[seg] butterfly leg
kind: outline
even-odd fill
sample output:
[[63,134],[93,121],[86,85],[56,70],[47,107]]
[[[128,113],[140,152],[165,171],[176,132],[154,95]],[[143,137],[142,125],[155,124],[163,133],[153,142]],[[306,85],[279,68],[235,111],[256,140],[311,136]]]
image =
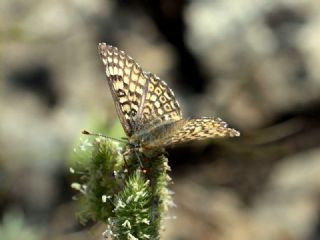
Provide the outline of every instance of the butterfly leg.
[[136,147],[132,147],[134,148],[128,148],[124,151],[123,156],[124,156],[125,164],[128,166],[126,159],[125,161],[126,157],[127,156],[129,156],[133,151],[135,155],[135,156],[138,161],[141,168],[143,169],[143,165],[140,157],[138,153],[137,152],[138,148]]
[[143,165],[141,160],[137,152],[138,151],[134,151],[137,159],[138,159],[140,167],[143,169]]

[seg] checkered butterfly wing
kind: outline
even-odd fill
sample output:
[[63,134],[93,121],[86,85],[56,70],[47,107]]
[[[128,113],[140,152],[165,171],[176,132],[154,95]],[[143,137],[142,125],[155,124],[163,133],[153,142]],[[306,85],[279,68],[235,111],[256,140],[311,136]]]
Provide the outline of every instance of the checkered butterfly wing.
[[237,130],[227,127],[227,123],[226,123],[219,118],[205,118],[191,119],[187,120],[183,119],[170,123],[169,132],[168,130],[166,134],[162,134],[161,137],[149,143],[147,147],[151,148],[160,146],[163,147],[176,144],[190,141],[195,140],[201,140],[209,138],[226,137],[231,137],[240,136],[240,134]]
[[148,80],[148,86],[145,97],[144,104],[142,111],[142,122],[145,126],[146,129],[151,128],[164,122],[171,121],[176,121],[182,119],[182,115],[181,110],[179,104],[176,99],[173,92],[167,85],[167,84],[154,74],[152,73],[146,73]]
[[107,81],[111,90],[118,115],[127,136],[131,136],[135,133],[143,129],[146,129],[162,121],[171,120],[177,120],[181,119],[181,113],[179,105],[174,96],[172,91],[165,82],[161,80],[154,74],[144,72],[139,65],[129,56],[124,52],[119,50],[115,47],[108,45],[104,43],[100,43],[98,48],[102,60],[106,68]]

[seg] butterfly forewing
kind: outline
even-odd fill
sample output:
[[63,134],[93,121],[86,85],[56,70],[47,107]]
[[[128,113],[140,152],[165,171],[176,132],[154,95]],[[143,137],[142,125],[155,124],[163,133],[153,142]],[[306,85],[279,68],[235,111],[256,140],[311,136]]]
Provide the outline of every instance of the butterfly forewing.
[[105,44],[106,43],[99,43],[99,52],[106,69],[107,80],[112,93],[118,115],[125,131],[128,137],[130,136],[140,127],[138,119],[140,118],[139,114],[141,106],[143,105],[143,100],[145,96],[145,92],[147,87],[147,80],[145,74],[140,67],[132,58],[116,48]]
[[143,129],[148,128],[163,121],[173,120],[177,120],[181,119],[181,111],[178,103],[172,91],[165,82],[161,80],[154,74],[144,72],[139,65],[129,56],[115,47],[101,43],[99,46],[99,52],[106,69],[107,80],[113,96],[118,115],[127,135],[130,136]]
[[181,120],[171,123],[170,131],[168,131],[159,138],[147,144],[146,147],[152,148],[155,147],[163,147],[180,143],[182,143],[194,140],[201,140],[210,138],[227,137],[231,137],[240,136],[240,134],[236,129],[228,128],[226,123],[219,118],[201,118],[197,119]]

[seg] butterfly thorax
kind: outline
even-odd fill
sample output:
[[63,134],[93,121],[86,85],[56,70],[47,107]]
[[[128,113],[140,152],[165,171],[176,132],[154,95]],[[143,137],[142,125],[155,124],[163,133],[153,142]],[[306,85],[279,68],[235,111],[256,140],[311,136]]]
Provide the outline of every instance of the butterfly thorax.
[[178,127],[176,123],[176,121],[167,121],[154,125],[148,125],[151,126],[134,133],[129,139],[129,143],[133,145],[139,146],[140,148],[144,150],[148,150],[156,148],[160,148],[164,147],[156,143],[160,141],[158,140],[164,139],[172,133]]

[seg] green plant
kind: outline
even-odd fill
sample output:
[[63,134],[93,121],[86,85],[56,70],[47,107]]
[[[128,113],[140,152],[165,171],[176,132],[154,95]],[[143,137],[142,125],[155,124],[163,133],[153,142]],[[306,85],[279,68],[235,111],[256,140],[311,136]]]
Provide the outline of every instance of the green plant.
[[161,223],[166,210],[171,203],[171,198],[167,187],[170,181],[170,179],[167,173],[169,169],[168,161],[163,152],[158,153],[153,156],[147,156],[142,153],[135,150],[127,150],[128,145],[123,145],[103,137],[90,137],[82,141],[77,151],[84,157],[77,161],[71,171],[80,175],[77,182],[71,185],[80,192],[77,197],[80,204],[79,207],[78,217],[83,224],[88,220],[107,223],[108,227],[104,234],[106,236],[111,236],[114,240],[135,239],[158,239]]

